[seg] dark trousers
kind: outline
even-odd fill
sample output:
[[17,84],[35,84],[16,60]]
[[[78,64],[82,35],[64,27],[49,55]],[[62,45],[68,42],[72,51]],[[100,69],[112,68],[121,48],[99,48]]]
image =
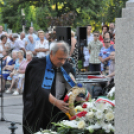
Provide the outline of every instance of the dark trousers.
[[94,64],[90,63],[89,66],[90,71],[101,71],[101,64]]

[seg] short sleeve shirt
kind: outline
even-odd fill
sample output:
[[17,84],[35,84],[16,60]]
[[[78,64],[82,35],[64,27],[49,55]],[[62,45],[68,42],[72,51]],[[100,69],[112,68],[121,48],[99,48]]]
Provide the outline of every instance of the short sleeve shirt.
[[35,40],[32,44],[29,40],[28,43],[26,46],[26,50],[29,51],[34,51],[35,45]]
[[90,56],[89,63],[96,64],[102,63],[101,62],[99,59],[99,54],[101,49],[103,45],[99,40],[95,41],[93,39],[93,41],[89,43],[88,48],[90,51]]
[[[39,49],[40,48],[45,49],[49,49],[49,44],[47,40],[43,40],[45,41],[42,43],[39,41],[36,42],[35,49]],[[37,57],[39,57],[39,58],[47,56],[49,53],[49,51],[45,51],[47,52],[37,52]]]
[[111,52],[115,51],[114,46],[115,45],[112,45],[109,47]]

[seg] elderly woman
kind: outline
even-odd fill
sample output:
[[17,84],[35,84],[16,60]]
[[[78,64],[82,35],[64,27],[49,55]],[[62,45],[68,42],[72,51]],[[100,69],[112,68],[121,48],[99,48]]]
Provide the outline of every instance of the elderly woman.
[[47,40],[45,39],[44,38],[45,34],[44,31],[38,31],[38,36],[40,39],[40,40],[36,42],[35,49],[36,54],[37,52],[37,57],[42,58],[40,57],[44,57],[49,54],[49,44]]
[[2,77],[3,81],[2,79],[3,85],[2,89],[4,90],[5,89],[5,85],[7,78],[10,74],[14,68],[15,62],[17,58],[17,56],[18,56],[16,51],[13,51],[12,54],[12,60],[10,60],[6,66],[2,69],[3,71]]
[[[25,73],[26,68],[28,64],[32,59],[33,55],[31,51],[27,51],[26,54],[26,60],[21,63],[17,72],[16,79],[15,77],[17,84],[17,88],[14,92],[13,95],[19,95],[19,92],[22,92],[23,90],[24,81]],[[8,89],[6,93],[11,93],[12,88],[13,84],[12,82],[12,86]],[[13,82],[15,82],[14,77],[13,78]]]
[[[15,63],[14,68],[14,69],[10,75],[11,76],[8,76],[7,80],[11,81],[12,80],[11,86],[10,87],[6,92],[6,93],[10,93],[10,89],[12,89],[13,85],[14,85],[16,80],[17,80],[18,69],[19,69],[21,63],[25,61],[24,54],[25,53],[21,50],[19,50],[18,53],[18,58]],[[12,79],[13,76],[13,81]]]

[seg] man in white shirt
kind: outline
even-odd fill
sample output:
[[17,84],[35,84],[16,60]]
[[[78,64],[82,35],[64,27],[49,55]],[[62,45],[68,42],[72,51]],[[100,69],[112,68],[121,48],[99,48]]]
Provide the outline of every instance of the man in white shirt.
[[23,32],[21,32],[20,37],[21,42],[22,41],[24,47],[25,49],[26,42],[25,33]]
[[19,39],[17,34],[13,34],[12,38],[13,36],[13,45],[12,46],[13,50],[18,50],[16,51],[23,50],[25,53],[25,49],[22,41]]
[[44,31],[38,31],[38,36],[40,40],[36,42],[35,49],[36,54],[37,52],[37,57],[42,58],[40,57],[44,57],[49,54],[49,42],[45,39],[44,38],[45,34]]

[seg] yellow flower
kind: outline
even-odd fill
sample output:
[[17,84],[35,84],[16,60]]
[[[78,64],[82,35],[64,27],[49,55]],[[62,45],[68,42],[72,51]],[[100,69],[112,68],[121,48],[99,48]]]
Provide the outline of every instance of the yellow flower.
[[114,119],[114,114],[109,112],[109,114],[108,112],[105,116],[105,119],[108,121],[110,121]]
[[77,126],[78,126],[78,129],[83,129],[85,126],[85,122],[83,120],[79,122]]
[[82,110],[84,109],[80,106],[76,106],[75,110],[79,111],[80,112],[84,111]]

